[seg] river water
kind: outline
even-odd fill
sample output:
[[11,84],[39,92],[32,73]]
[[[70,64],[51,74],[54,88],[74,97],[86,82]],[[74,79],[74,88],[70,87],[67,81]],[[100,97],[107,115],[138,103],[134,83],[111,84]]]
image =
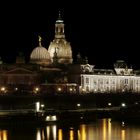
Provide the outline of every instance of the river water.
[[112,122],[110,118],[106,118],[102,119],[97,119],[96,121],[85,123],[76,123],[64,125],[65,124],[55,124],[57,123],[47,124],[48,125],[42,127],[32,126],[29,124],[25,125],[21,125],[23,124],[17,126],[13,126],[9,125],[3,126],[0,125],[0,140],[140,140],[140,125],[133,124],[127,124],[124,122],[113,121]]

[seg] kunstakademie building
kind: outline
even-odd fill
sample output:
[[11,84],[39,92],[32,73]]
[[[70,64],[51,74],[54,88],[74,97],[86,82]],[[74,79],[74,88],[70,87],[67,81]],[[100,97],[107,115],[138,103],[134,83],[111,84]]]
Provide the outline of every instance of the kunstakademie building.
[[49,45],[48,49],[41,44],[41,37],[39,36],[38,46],[33,49],[30,55],[30,62],[26,64],[23,55],[17,56],[16,63],[12,64],[7,64],[3,63],[0,57],[0,94],[9,94],[17,92],[21,93],[25,92],[29,94],[32,93],[48,94],[65,93],[76,94],[99,93],[121,93],[125,92],[140,93],[140,73],[138,70],[134,70],[128,67],[126,63],[122,60],[116,61],[114,65],[114,69],[98,69],[93,65],[88,64],[87,58],[83,59],[78,53],[76,63],[73,63],[72,49],[70,44],[65,38],[64,23],[60,15],[56,21],[55,26],[55,36],[53,41]]

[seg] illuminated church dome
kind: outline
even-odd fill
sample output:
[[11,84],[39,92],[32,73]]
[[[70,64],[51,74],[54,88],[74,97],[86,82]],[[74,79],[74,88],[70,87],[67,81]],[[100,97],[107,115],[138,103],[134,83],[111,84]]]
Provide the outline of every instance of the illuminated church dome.
[[51,64],[51,60],[50,55],[46,48],[41,45],[41,38],[39,35],[39,46],[33,49],[33,50],[30,56],[30,62],[33,63],[46,65]]
[[56,19],[55,30],[55,36],[54,40],[50,43],[48,50],[48,51],[50,54],[51,60],[54,61],[54,57],[57,58],[57,62],[63,64],[67,64],[72,63],[73,59],[72,58],[72,51],[70,43],[66,41],[64,31],[64,24],[62,19],[61,18],[60,14],[59,12],[59,16],[57,20]]

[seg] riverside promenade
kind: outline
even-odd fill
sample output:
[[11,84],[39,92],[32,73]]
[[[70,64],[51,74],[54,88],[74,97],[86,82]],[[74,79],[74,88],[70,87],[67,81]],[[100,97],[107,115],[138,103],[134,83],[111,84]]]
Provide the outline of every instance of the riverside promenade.
[[67,115],[66,114],[75,118],[77,116],[81,118],[83,118],[83,116],[105,116],[110,117],[111,114],[119,112],[120,108],[123,107],[129,106],[133,104],[139,103],[140,99],[140,95],[138,94],[97,94],[77,95],[64,94],[58,95],[32,95],[25,93],[27,94],[6,95],[5,97],[4,95],[0,96],[0,119],[7,118],[11,120],[14,118],[16,121],[16,118],[26,119],[29,120],[34,118],[34,120],[45,120],[47,116],[54,115],[56,115],[59,120],[64,118],[62,117]]

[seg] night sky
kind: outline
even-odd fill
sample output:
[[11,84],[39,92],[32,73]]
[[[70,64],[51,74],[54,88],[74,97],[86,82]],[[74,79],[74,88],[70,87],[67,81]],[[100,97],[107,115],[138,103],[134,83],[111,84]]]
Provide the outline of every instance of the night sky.
[[94,64],[98,68],[113,68],[113,64],[116,60],[121,59],[125,60],[128,64],[133,66],[135,68],[140,68],[140,55],[139,51],[140,43],[140,30],[139,11],[137,3],[119,3],[115,2],[111,3],[91,3],[86,4],[80,2],[79,4],[71,3],[68,2],[64,5],[59,4],[55,3],[46,3],[38,2],[29,4],[20,2],[15,5],[12,3],[0,5],[5,9],[0,11],[1,23],[0,30],[1,34],[0,55],[3,61],[9,63],[14,62],[18,52],[23,52],[28,61],[31,51],[38,45],[38,35],[41,35],[43,39],[42,45],[48,49],[49,42],[53,40],[54,36],[54,30],[55,22],[58,16],[58,11],[60,10],[62,14],[61,14],[65,24],[65,32],[67,41],[71,42],[73,53],[74,59],[79,51],[83,57],[88,56],[90,64]]

